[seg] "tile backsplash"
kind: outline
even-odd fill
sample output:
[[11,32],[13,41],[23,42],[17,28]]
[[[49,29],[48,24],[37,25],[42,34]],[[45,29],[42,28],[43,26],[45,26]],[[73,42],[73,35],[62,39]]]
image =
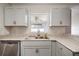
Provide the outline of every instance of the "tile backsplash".
[[14,36],[21,36],[25,34],[27,30],[27,28],[25,27],[7,27],[7,28],[10,33],[9,35]]
[[48,35],[49,34],[53,36],[56,35],[61,35],[70,34],[71,32],[71,31],[70,27],[57,26],[53,27],[50,27],[48,31]]
[[[8,31],[11,33],[8,35],[17,36],[27,35],[27,36],[32,34],[33,35],[35,34],[31,33],[30,28],[31,27],[10,27],[9,26]],[[49,27],[48,34],[52,36],[57,35],[61,35],[70,34],[71,32],[71,31],[70,27],[66,27],[60,26],[57,27],[57,26],[53,27]]]

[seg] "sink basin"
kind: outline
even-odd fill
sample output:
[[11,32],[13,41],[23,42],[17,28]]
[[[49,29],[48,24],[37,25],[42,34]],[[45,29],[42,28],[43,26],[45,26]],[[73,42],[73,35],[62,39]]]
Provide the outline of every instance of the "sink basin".
[[27,38],[24,39],[30,40],[34,39],[35,40],[48,40],[50,38],[46,36],[45,37],[43,36],[30,36]]
[[35,37],[35,39],[48,39],[48,37]]
[[28,40],[48,40],[50,38],[38,37],[29,37],[24,39]]

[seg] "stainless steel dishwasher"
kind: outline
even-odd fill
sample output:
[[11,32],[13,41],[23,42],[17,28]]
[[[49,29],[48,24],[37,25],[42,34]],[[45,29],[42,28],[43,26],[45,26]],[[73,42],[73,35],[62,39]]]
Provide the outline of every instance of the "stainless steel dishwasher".
[[17,41],[13,41],[7,40],[9,41],[5,40],[7,41],[0,41],[0,56],[19,56],[20,54],[20,47],[19,43],[21,42]]

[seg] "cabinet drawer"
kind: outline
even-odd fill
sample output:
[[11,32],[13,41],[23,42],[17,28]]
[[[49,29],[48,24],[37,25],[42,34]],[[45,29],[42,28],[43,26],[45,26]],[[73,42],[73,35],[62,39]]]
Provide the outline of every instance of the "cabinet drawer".
[[23,41],[22,40],[21,45],[26,46],[47,46],[51,45],[51,41],[48,41],[46,40],[47,41],[43,40],[45,41],[41,40],[43,41],[39,40],[35,41],[37,40],[31,40],[29,41]]

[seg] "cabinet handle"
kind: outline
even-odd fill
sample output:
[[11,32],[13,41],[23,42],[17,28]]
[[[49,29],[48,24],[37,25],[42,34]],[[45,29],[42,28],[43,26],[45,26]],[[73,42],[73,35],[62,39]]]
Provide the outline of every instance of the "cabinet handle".
[[62,21],[60,21],[60,24],[62,24]]
[[16,24],[16,21],[13,21],[13,24]]
[[38,53],[39,51],[37,48],[35,52]]

